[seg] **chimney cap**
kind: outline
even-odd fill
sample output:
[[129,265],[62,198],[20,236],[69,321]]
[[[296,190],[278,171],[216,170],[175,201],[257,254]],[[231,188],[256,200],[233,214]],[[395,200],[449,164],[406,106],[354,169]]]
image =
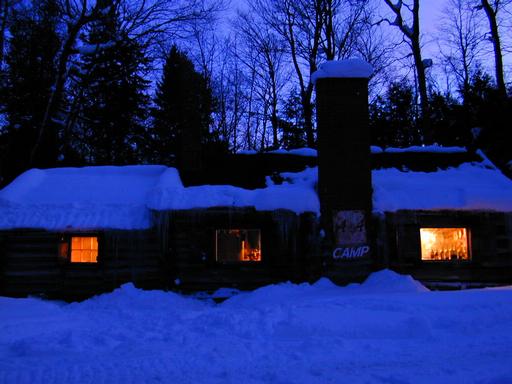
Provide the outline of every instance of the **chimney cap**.
[[319,65],[318,70],[311,75],[311,80],[314,85],[318,79],[329,78],[369,78],[373,72],[373,67],[368,63],[361,59],[354,58],[334,61],[327,61]]

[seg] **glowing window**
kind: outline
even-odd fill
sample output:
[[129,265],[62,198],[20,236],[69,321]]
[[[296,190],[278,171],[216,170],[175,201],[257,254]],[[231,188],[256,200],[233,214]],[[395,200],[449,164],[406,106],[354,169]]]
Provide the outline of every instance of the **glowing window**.
[[226,230],[216,230],[216,260],[222,262],[261,262],[261,234],[259,229],[228,229]]
[[422,260],[431,261],[445,261],[468,260],[470,259],[469,253],[468,232],[466,228],[420,228],[421,248],[421,256]]
[[97,263],[98,253],[98,237],[77,237],[73,236],[75,237],[71,237],[71,252],[70,261],[74,263]]

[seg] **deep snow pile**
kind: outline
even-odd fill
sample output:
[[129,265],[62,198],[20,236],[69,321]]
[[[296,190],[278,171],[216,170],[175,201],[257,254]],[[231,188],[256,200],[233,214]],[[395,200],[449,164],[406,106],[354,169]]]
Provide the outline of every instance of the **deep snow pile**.
[[241,293],[220,304],[160,291],[141,291],[128,284],[110,294],[102,295],[80,303],[67,304],[30,299],[0,298],[0,383],[256,383],[512,383],[512,290],[500,289],[451,292],[430,292],[410,278],[386,270],[372,275],[364,284],[339,287],[324,279],[312,285],[287,283],[264,287],[252,292]]

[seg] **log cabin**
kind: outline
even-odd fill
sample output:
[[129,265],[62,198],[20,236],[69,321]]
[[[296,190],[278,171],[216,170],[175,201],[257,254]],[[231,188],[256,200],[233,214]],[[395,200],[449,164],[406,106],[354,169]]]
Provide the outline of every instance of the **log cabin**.
[[434,288],[458,287],[512,283],[512,182],[477,149],[435,147],[385,148],[370,147],[368,123],[368,78],[372,68],[358,60],[325,63],[313,77],[317,94],[318,148],[264,153],[242,153],[216,158],[204,158],[197,143],[191,143],[186,152],[194,159],[179,170],[161,165],[108,166],[28,170],[0,192],[0,294],[15,297],[34,295],[74,300],[109,291],[126,282],[147,289],[171,289],[183,291],[212,290],[225,286],[247,289],[282,281],[313,281],[324,275],[341,284],[361,281],[373,270],[387,267],[413,276]]

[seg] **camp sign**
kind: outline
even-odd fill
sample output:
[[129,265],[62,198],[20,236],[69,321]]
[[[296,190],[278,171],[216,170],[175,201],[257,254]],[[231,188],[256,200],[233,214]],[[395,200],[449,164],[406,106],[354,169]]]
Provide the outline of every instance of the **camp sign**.
[[362,258],[369,255],[370,247],[367,243],[366,223],[364,210],[343,210],[333,212],[333,231],[335,247],[332,253],[332,258],[336,260],[350,260]]

